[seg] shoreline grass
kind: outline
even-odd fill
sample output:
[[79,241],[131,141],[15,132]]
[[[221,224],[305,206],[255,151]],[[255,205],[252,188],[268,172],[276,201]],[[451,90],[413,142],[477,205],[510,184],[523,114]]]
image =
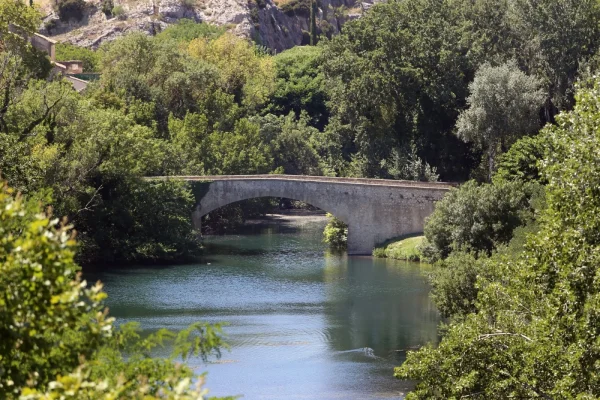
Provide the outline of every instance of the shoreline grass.
[[377,258],[388,258],[409,261],[420,261],[422,256],[419,247],[425,238],[424,236],[414,236],[401,239],[392,240],[380,247],[375,248],[373,251],[373,256]]

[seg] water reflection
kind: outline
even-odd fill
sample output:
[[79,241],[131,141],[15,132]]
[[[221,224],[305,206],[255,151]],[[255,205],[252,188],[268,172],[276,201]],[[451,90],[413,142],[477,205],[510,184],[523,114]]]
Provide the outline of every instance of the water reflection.
[[418,265],[328,253],[321,241],[323,218],[295,220],[285,224],[252,227],[243,235],[210,238],[207,242],[207,258],[198,264],[156,269],[114,270],[97,274],[86,272],[93,279],[99,277],[106,283],[111,311],[121,321],[139,321],[144,329],[153,330],[161,328],[180,329],[194,321],[227,322],[226,332],[232,348],[221,360],[203,366],[199,360],[192,361],[199,371],[208,370],[208,385],[213,395],[244,394],[244,399],[271,399],[294,398],[313,399],[396,398],[410,386],[392,378],[393,367],[402,361],[404,350],[436,339],[437,313],[429,301],[426,281]]
[[403,350],[436,340],[436,328],[438,321],[438,315],[430,300],[422,278],[420,267],[416,264],[400,263],[392,260],[374,259],[363,257],[341,257],[335,255],[325,257],[324,280],[332,284],[326,286],[327,300],[326,315],[330,326],[335,327],[333,334],[336,339],[330,343],[334,350],[340,350],[366,347],[373,348],[376,356],[393,358],[404,354]]

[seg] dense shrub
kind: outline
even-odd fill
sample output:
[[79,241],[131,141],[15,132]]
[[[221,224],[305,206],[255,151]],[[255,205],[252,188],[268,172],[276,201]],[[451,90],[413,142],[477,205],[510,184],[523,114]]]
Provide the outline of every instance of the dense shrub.
[[437,262],[433,271],[430,276],[432,288],[432,297],[438,309],[443,317],[452,317],[463,316],[476,311],[476,304],[477,296],[479,291],[476,284],[479,275],[486,273],[485,266],[486,257],[478,259],[472,254],[458,251],[451,254],[447,259]]
[[519,226],[524,225],[534,217],[532,197],[540,193],[540,186],[533,184],[525,185],[521,182],[502,182],[494,185],[490,184],[478,185],[475,181],[470,181],[458,188],[453,190],[445,196],[443,200],[437,203],[434,212],[426,221],[425,234],[428,243],[422,249],[424,256],[432,261],[445,258],[454,250],[463,250],[476,253],[490,254],[498,245],[508,243],[512,238],[514,229]]
[[310,13],[311,4],[311,0],[289,0],[282,4],[280,8],[284,13],[290,16],[298,16],[309,17]]
[[113,0],[103,0],[102,5],[102,11],[105,15],[108,18],[112,16],[112,11],[114,7],[114,3]]
[[107,182],[101,193],[102,208],[94,213],[86,213],[82,215],[79,226],[89,232],[83,238],[86,244],[85,251],[81,255],[82,260],[106,263],[148,263],[182,261],[191,260],[200,254],[200,244],[193,230],[190,214],[195,202],[190,189],[184,183],[171,181],[159,182],[147,182],[135,180],[122,180],[117,182]]
[[[70,228],[43,212],[36,198],[24,199],[1,182],[0,194],[0,314],[0,399],[87,399],[92,400],[124,398],[131,399],[199,399],[203,397],[191,384],[194,374],[191,368],[174,361],[198,355],[205,362],[210,354],[220,356],[219,347],[224,345],[220,336],[220,327],[196,323],[176,334],[165,329],[141,338],[138,324],[126,324],[116,327],[113,318],[109,317],[104,302],[106,295],[100,283],[89,287],[78,272],[79,268],[74,262],[75,246],[74,235]],[[173,353],[167,358],[150,358],[151,349],[173,343]]]
[[72,20],[80,21],[83,17],[86,9],[86,4],[84,0],[61,0],[58,4],[57,9],[60,20],[66,22]]
[[348,227],[344,222],[336,218],[331,214],[327,213],[328,223],[324,231],[324,236],[323,241],[328,244],[331,248],[336,249],[342,249],[346,248],[347,244]]
[[320,130],[324,129],[327,124],[329,117],[328,109],[326,103],[327,99],[324,76],[320,69],[322,50],[319,46],[297,46],[279,54],[274,57],[276,72],[276,88],[267,107],[270,112],[279,115],[288,115],[292,110],[298,118],[304,111],[310,118],[310,124]]
[[540,214],[538,232],[529,236],[524,250],[513,257],[499,257],[486,263],[484,271],[491,271],[491,276],[479,275],[475,285],[478,289],[475,312],[451,322],[438,346],[426,346],[416,352],[410,352],[404,364],[396,370],[396,377],[418,381],[415,390],[406,397],[411,400],[465,398],[492,399],[530,399],[534,398],[557,399],[597,399],[600,395],[600,284],[600,165],[597,158],[600,151],[600,80],[592,88],[580,90],[576,97],[577,104],[573,112],[559,114],[556,125],[544,128],[553,149],[541,162],[541,170],[548,183],[546,187],[548,207]]
[[123,6],[119,5],[116,5],[112,10],[112,15],[117,18],[121,20],[127,19],[126,18],[126,12]]

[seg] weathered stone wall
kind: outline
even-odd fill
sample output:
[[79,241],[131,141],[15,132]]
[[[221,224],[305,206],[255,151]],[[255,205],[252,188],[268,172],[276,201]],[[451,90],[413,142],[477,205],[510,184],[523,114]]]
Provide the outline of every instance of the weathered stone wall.
[[55,47],[56,41],[53,40],[41,35],[36,33],[30,37],[30,41],[33,46],[39,50],[47,53],[51,61],[54,62],[55,60]]
[[[231,203],[247,199],[262,197],[282,197],[303,201],[331,213],[348,224],[348,253],[353,255],[370,254],[375,246],[395,237],[414,234],[423,232],[425,218],[433,212],[435,202],[442,198],[451,186],[446,184],[439,184],[375,180],[347,179],[312,177],[261,176],[255,178],[249,177],[202,177],[202,180],[213,180],[193,214],[194,222],[199,229],[201,217],[216,209]],[[178,178],[191,181],[199,179],[192,177]]]

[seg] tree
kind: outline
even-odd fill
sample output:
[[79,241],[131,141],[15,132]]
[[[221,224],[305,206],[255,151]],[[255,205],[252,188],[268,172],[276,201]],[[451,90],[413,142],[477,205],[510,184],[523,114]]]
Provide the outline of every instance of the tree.
[[547,191],[548,206],[541,215],[539,232],[530,236],[523,252],[513,257],[501,256],[486,265],[492,277],[478,276],[476,285],[479,289],[476,302],[477,311],[451,324],[438,347],[429,346],[409,354],[404,365],[396,369],[396,376],[420,381],[409,399],[474,397],[487,398],[596,398],[600,396],[600,352],[597,345],[600,335],[600,289],[598,282],[600,259],[600,192],[600,170],[597,159],[600,152],[600,81],[596,79],[592,87],[578,90],[574,111],[557,116],[557,126],[549,126],[544,129],[553,151],[546,155],[541,165],[544,178],[548,180]]
[[266,55],[259,54],[253,46],[247,41],[239,38],[230,33],[226,33],[213,40],[201,38],[193,40],[189,45],[188,52],[195,59],[204,61],[215,66],[220,72],[221,84],[224,91],[235,96],[236,101],[243,105],[249,110],[254,111],[265,103],[274,89],[274,77],[275,71],[272,58]]
[[543,178],[539,163],[551,153],[549,140],[542,133],[535,136],[526,136],[520,139],[512,145],[508,151],[500,156],[497,171],[493,178],[494,182],[501,180],[515,180],[523,182],[537,182],[544,185],[548,182]]
[[316,22],[318,10],[317,5],[317,0],[311,0],[310,9],[310,43],[311,47],[316,45],[318,41],[317,32],[317,24]]
[[156,40],[161,41],[167,41],[172,40],[178,43],[184,42],[188,43],[197,38],[209,38],[213,39],[222,35],[226,30],[222,27],[221,27],[207,23],[199,23],[190,19],[183,18],[178,20],[176,24],[170,25],[156,36]]
[[321,62],[322,48],[318,46],[297,46],[276,55],[273,59],[276,71],[276,86],[266,109],[273,114],[287,116],[292,110],[299,117],[302,112],[306,112],[310,117],[310,124],[322,131],[328,123],[329,115],[329,110],[326,104],[327,98],[324,75],[321,69]]
[[28,7],[24,2],[11,0],[0,0],[0,52],[10,51],[17,52],[14,45],[18,45],[21,49],[26,46],[27,40],[17,35],[9,35],[9,24],[17,25],[22,31],[26,35],[34,33],[37,29],[41,17],[38,10],[32,7]]
[[[79,365],[79,357],[91,358],[95,352],[112,334],[112,321],[102,311],[101,303],[105,296],[99,285],[88,289],[76,274],[79,268],[73,262],[74,244],[68,227],[60,226],[58,219],[52,219],[42,213],[36,199],[27,200],[17,195],[3,183],[0,189],[0,232],[1,236],[0,257],[0,289],[4,295],[0,303],[0,332],[3,339],[0,344],[0,398],[16,397],[25,386],[43,387],[62,372],[69,372]],[[73,335],[78,341],[70,339],[68,335]]]
[[191,221],[190,213],[196,202],[189,187],[184,182],[170,181],[149,182],[140,180],[136,177],[121,177],[111,180],[104,180],[95,209],[80,213],[76,220],[78,228],[84,231],[81,241],[85,244],[77,257],[87,263],[115,264],[168,263],[190,261],[197,259],[201,252],[201,245]]
[[470,94],[467,100],[468,108],[460,114],[456,124],[457,134],[464,141],[473,142],[480,148],[485,149],[488,157],[488,179],[491,180],[494,171],[497,154],[505,152],[515,140],[524,135],[535,132],[541,127],[538,115],[544,100],[544,94],[541,88],[541,83],[537,78],[528,76],[521,72],[513,61],[497,67],[493,67],[489,64],[485,64],[478,70],[474,80],[469,86]]
[[[42,211],[36,199],[25,199],[3,184],[0,191],[0,288],[3,294],[0,304],[0,372],[0,396],[7,399],[18,398],[38,399],[63,398],[75,399],[136,398],[164,398],[199,399],[203,393],[191,386],[192,370],[184,365],[176,365],[174,360],[199,355],[205,360],[212,354],[220,355],[218,348],[224,345],[219,335],[220,327],[196,323],[177,334],[163,330],[142,339],[137,325],[114,326],[114,319],[108,316],[103,304],[106,295],[100,282],[90,288],[81,278],[78,267],[74,262],[75,247],[74,234],[71,229]],[[153,359],[148,354],[154,347],[172,341],[175,347],[173,357]]]
[[545,121],[550,123],[558,110],[570,110],[573,104],[574,83],[577,77],[580,62],[585,61],[597,52],[600,35],[600,4],[595,0],[512,0],[509,16],[509,23],[513,30],[518,41],[518,50],[517,57],[528,72],[542,78],[548,100],[544,105]]
[[[0,0],[0,58],[2,61],[0,64],[0,75],[4,78],[13,78],[14,69],[7,77],[6,60],[17,58],[18,67],[20,76],[33,76],[37,78],[43,79],[47,78],[52,68],[50,61],[45,53],[34,48],[29,42],[29,36],[36,32],[40,22],[41,16],[37,8],[29,7],[26,3],[19,0]],[[5,112],[8,97],[4,91],[0,105],[0,112]]]
[[484,259],[477,259],[473,254],[461,251],[457,251],[450,254],[447,259],[440,261],[435,264],[435,268],[430,278],[432,288],[431,296],[442,316],[446,318],[453,317],[463,317],[477,310],[476,303],[479,291],[476,284],[478,276],[486,273]]
[[459,188],[453,189],[441,201],[437,203],[433,214],[427,218],[424,230],[427,242],[422,251],[425,257],[434,260],[446,258],[452,251],[468,251],[474,254],[489,254],[501,244],[506,244],[511,240],[514,230],[534,218],[534,212],[532,198],[539,195],[540,188],[536,185],[525,185],[521,182],[502,182],[493,185],[489,184],[479,185],[473,181],[469,181]]
[[277,116],[269,114],[263,117],[254,117],[250,120],[260,125],[261,140],[270,146],[270,153],[273,158],[274,169],[281,168],[283,173],[295,175],[323,175],[323,165],[317,149],[318,145],[316,138],[320,133],[317,129],[308,125],[308,116],[304,113],[297,119],[292,111],[288,116]]
[[450,133],[466,92],[465,75],[470,69],[459,31],[454,24],[452,6],[446,1],[415,0],[387,2],[375,5],[362,18],[345,23],[343,32],[324,45],[322,60],[331,115],[327,130],[330,140],[341,154],[331,154],[327,156],[336,159],[334,168],[338,174],[345,175],[352,158],[358,159],[361,176],[382,177],[388,174],[382,169],[381,160],[389,158],[393,148],[405,148],[414,141],[420,158],[435,165],[442,175],[452,169],[447,164],[448,157],[464,157],[466,147]]

